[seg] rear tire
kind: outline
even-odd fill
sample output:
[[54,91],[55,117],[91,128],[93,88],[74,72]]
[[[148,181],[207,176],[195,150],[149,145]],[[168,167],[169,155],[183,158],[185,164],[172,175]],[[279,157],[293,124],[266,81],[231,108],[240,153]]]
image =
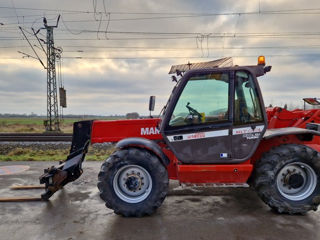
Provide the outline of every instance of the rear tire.
[[107,207],[113,209],[116,214],[128,217],[140,217],[146,215],[150,215],[161,205],[167,194],[169,181],[167,170],[157,157],[153,154],[146,150],[137,148],[129,148],[127,149],[122,149],[115,152],[102,164],[100,172],[98,176],[98,187],[100,192],[100,196],[105,202]]
[[254,176],[254,186],[260,198],[274,210],[280,213],[297,214],[303,214],[311,210],[317,210],[317,208],[320,203],[320,159],[316,151],[306,146],[293,144],[286,145],[282,145],[274,148],[264,155],[256,165]]

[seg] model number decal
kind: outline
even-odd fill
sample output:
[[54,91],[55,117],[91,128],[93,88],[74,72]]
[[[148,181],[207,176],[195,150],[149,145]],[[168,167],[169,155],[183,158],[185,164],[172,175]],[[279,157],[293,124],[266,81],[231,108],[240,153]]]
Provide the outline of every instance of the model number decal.
[[260,137],[260,133],[250,133],[246,134],[242,134],[244,135],[241,137],[248,139],[248,140],[253,139],[258,139]]
[[261,126],[256,126],[253,130],[251,127],[237,128],[233,129],[232,134],[235,135],[248,134],[255,133],[259,133],[263,131],[264,129],[264,125],[259,125]]

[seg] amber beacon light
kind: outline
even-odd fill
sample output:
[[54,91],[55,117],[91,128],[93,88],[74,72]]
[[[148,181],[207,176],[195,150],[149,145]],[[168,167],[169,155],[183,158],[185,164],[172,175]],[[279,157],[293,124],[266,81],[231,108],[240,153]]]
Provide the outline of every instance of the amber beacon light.
[[265,56],[259,56],[258,59],[258,65],[265,65]]

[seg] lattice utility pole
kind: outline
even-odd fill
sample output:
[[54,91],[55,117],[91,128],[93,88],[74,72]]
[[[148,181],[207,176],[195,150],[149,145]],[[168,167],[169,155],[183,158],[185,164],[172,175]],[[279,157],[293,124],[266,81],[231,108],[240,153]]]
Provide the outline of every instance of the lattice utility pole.
[[43,21],[46,30],[47,30],[46,40],[47,50],[47,122],[46,131],[60,131],[59,122],[60,124],[59,113],[57,95],[56,71],[56,55],[55,51],[53,33],[53,29],[58,26],[59,17],[56,26],[47,26],[47,22],[45,17]]
[[[33,34],[37,39],[40,46],[47,58],[47,66],[43,63],[33,46],[29,40],[21,27],[19,27],[23,35],[32,49],[36,57],[30,55],[19,51],[18,52],[24,55],[23,57],[38,59],[41,64],[47,71],[47,118],[45,122],[46,131],[60,131],[60,123],[58,103],[57,94],[56,66],[56,57],[61,58],[62,49],[56,48],[54,46],[53,29],[58,27],[60,16],[59,14],[56,25],[52,26],[48,26],[46,18],[43,18],[44,27],[40,28],[36,33],[32,27]],[[63,101],[60,103],[61,107],[66,108],[66,92],[62,85],[59,90],[63,94],[60,96]],[[46,37],[46,41],[39,39],[37,35],[43,28],[47,31]],[[42,42],[47,45],[47,50],[45,50],[41,43]]]
[[46,41],[47,49],[47,116],[46,131],[60,131],[60,124],[59,113],[58,102],[57,91],[56,68],[56,49],[54,46],[53,33],[53,29],[57,27],[59,22],[60,16],[59,14],[56,26],[49,26],[47,23],[47,19],[43,18],[44,27],[47,31],[47,37]]

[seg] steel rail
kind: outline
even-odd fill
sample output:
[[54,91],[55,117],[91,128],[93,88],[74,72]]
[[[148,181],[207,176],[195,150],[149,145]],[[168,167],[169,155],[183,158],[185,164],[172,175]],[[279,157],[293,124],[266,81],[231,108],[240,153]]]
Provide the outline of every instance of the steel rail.
[[72,140],[72,134],[66,133],[53,133],[55,134],[49,133],[0,133],[0,142],[71,142]]

